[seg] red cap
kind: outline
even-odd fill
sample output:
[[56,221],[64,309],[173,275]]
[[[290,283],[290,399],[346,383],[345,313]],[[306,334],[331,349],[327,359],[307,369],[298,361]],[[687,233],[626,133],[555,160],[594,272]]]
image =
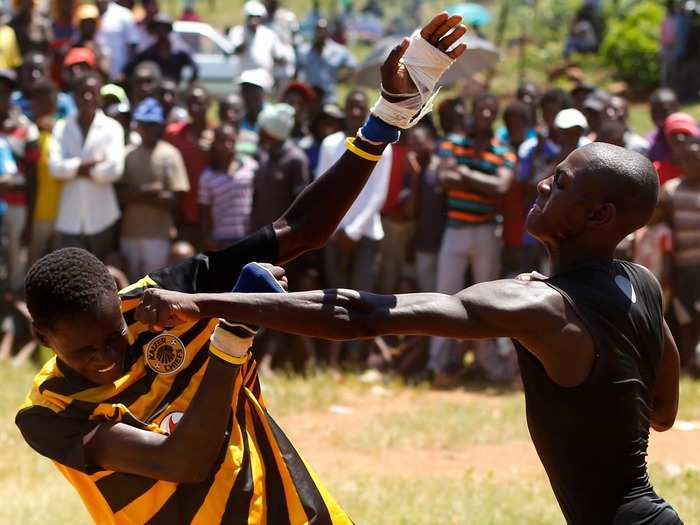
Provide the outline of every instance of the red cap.
[[680,133],[693,136],[698,135],[698,127],[693,117],[685,113],[677,112],[668,116],[664,124],[664,132],[666,136]]
[[95,53],[90,49],[83,47],[76,47],[78,48],[73,48],[69,51],[64,60],[64,66],[68,67],[80,63],[87,63],[91,68],[96,69],[96,60]]
[[300,93],[306,98],[307,102],[312,101],[316,98],[316,93],[311,85],[303,82],[297,81],[291,81],[288,85],[284,91],[283,96],[291,92],[295,91]]

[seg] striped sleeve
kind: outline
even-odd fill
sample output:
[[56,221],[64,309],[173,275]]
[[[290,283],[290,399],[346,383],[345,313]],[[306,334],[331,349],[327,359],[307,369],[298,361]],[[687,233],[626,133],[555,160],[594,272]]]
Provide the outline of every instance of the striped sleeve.
[[84,443],[85,437],[99,425],[99,421],[92,421],[85,419],[63,417],[45,406],[33,405],[22,409],[16,414],[15,422],[27,443],[38,453],[61,464],[86,473],[93,471],[87,464],[85,457]]

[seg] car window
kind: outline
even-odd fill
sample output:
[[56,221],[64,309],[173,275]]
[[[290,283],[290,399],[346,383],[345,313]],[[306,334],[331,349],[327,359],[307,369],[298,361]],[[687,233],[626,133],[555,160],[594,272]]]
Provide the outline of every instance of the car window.
[[179,32],[179,34],[182,39],[189,47],[193,53],[206,54],[214,54],[219,55],[223,54],[222,49],[211,39],[207,36],[192,32]]

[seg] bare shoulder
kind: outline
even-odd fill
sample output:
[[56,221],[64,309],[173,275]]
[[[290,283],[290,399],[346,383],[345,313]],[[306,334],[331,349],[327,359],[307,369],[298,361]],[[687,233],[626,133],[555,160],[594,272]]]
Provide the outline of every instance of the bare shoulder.
[[475,285],[459,293],[458,296],[469,310],[476,313],[485,320],[493,320],[503,324],[511,337],[528,336],[547,330],[559,330],[566,324],[568,317],[566,303],[561,295],[540,279],[529,279],[522,277],[515,279],[504,279]]

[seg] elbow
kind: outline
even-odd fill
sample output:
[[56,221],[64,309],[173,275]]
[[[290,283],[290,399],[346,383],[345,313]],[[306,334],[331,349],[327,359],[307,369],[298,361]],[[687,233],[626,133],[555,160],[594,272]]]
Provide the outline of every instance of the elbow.
[[675,422],[675,416],[661,417],[663,416],[652,416],[651,425],[652,429],[658,432],[664,432],[670,430],[673,426]]

